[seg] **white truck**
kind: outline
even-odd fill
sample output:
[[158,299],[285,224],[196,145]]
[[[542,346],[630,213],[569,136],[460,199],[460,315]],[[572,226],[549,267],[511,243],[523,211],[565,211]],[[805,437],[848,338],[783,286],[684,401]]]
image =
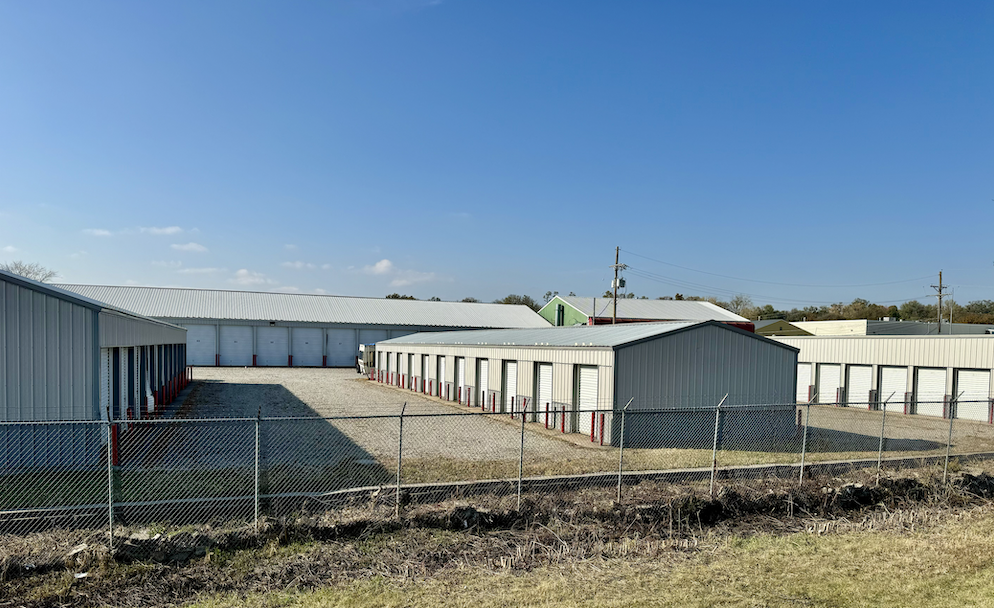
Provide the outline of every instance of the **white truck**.
[[356,367],[357,373],[368,376],[375,368],[375,344],[360,344],[358,355],[356,361]]

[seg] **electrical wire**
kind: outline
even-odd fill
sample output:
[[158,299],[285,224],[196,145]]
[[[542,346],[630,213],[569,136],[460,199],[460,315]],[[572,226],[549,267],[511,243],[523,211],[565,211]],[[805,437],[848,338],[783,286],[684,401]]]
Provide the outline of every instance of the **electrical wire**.
[[[673,278],[629,266],[626,271],[637,277],[677,287],[683,289],[691,288],[727,296],[745,295],[754,299],[793,304],[804,304],[825,305],[825,300],[805,300],[748,293],[711,286]],[[924,294],[920,296],[876,302],[880,304],[901,303],[926,297],[931,297],[931,294]]]
[[786,283],[730,276],[686,267],[656,259],[627,250],[621,250],[628,254],[658,263],[688,271],[728,279],[749,282],[783,286],[800,287],[867,287],[905,283],[932,278],[932,274],[921,277],[896,281],[870,283],[862,284],[810,284]]

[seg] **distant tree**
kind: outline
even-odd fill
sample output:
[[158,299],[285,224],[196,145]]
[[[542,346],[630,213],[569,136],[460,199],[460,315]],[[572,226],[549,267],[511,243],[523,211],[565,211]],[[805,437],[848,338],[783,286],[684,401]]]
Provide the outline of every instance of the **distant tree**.
[[559,291],[548,291],[544,294],[543,298],[545,302],[548,302],[555,297],[559,295]]
[[27,263],[16,259],[15,261],[0,263],[0,269],[26,278],[41,282],[48,282],[58,276],[56,271],[47,268],[37,263]]
[[911,300],[901,305],[899,310],[902,319],[910,321],[933,321],[936,319],[935,310],[935,306],[929,306],[915,300]]
[[521,295],[511,294],[502,299],[496,300],[493,302],[499,304],[523,305],[528,306],[537,312],[542,307],[534,299],[526,295]]
[[416,300],[416,298],[412,296],[406,295],[402,295],[397,293],[393,293],[386,296],[385,295],[386,299],[391,299],[412,300]]
[[438,302],[442,301],[441,299],[436,296],[432,296],[428,301],[434,302]]
[[727,309],[736,314],[741,314],[744,310],[753,306],[752,299],[743,294],[740,294],[735,296],[728,302]]
[[575,293],[571,291],[568,295],[568,296],[573,297],[577,296],[576,295]]
[[481,301],[477,299],[472,297],[467,297],[463,299],[462,298],[461,302],[472,303],[477,303]]
[[658,297],[657,300],[663,300],[670,301],[674,300],[673,296],[660,296],[662,297]]
[[613,298],[614,296],[613,292],[609,290],[607,290],[602,297],[603,298]]
[[673,299],[676,300],[680,301],[684,300],[684,296],[682,294],[678,293],[676,293]]

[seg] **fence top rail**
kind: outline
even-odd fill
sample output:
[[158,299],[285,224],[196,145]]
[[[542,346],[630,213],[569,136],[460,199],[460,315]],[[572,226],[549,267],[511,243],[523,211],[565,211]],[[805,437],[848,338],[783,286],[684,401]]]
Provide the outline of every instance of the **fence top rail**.
[[[149,425],[166,424],[207,423],[234,423],[316,421],[382,420],[400,418],[401,412],[386,414],[349,415],[341,416],[276,416],[236,417],[186,417],[131,419],[112,419],[111,424]],[[716,408],[728,413],[736,411],[787,411],[796,409],[797,404],[766,404],[762,405],[715,406],[654,408],[650,409],[627,410],[627,415],[632,416],[659,414],[714,412]],[[403,413],[404,418],[436,418],[509,416],[512,411],[496,412],[474,410],[469,411]],[[0,427],[60,425],[107,425],[107,419],[86,420],[0,421]],[[599,414],[619,414],[621,410],[609,409],[575,409],[563,403],[568,415]],[[561,415],[563,409],[555,408],[547,411],[543,409],[515,409],[512,413],[516,416],[522,413],[528,415],[543,416],[547,413],[551,415]]]

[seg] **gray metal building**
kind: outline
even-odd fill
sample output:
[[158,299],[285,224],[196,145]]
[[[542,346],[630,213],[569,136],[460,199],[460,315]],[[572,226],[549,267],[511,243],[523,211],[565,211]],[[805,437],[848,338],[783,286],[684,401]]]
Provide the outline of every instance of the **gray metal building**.
[[[646,446],[669,442],[681,443],[699,430],[702,410],[712,410],[724,397],[726,406],[790,406],[766,409],[760,414],[765,432],[793,432],[797,349],[717,321],[630,324],[613,326],[577,326],[522,330],[469,331],[416,334],[377,343],[377,368],[374,379],[493,412],[524,412],[529,420],[568,432],[584,433],[599,442],[617,444],[620,419],[616,412],[632,399],[625,443]],[[650,410],[671,410],[672,414],[637,415]]]
[[[156,408],[174,396],[185,382],[186,329],[143,317],[70,292],[0,271],[0,422],[75,421],[107,420],[108,412],[114,419],[139,418],[156,413]],[[63,451],[77,449],[78,441],[67,439],[66,427],[4,426],[0,427],[0,462],[12,460],[25,467],[34,462],[52,464]],[[58,428],[61,434],[46,433]],[[76,440],[86,441],[82,434]]]
[[990,423],[994,413],[991,398],[994,393],[994,336],[986,335],[930,336],[821,336],[776,338],[780,342],[799,349],[796,401],[830,403],[914,414],[967,419]]
[[147,316],[185,327],[188,331],[188,358],[191,365],[216,366],[257,366],[354,367],[358,346],[421,331],[479,328],[525,328],[548,327],[548,323],[528,307],[496,304],[399,300],[318,295],[196,289],[117,286],[61,285],[67,290]]

